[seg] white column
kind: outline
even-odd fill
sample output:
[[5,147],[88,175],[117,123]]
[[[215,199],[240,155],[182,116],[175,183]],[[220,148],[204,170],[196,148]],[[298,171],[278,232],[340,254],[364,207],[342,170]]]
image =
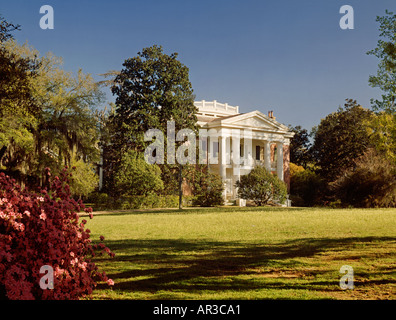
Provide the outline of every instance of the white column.
[[232,151],[233,155],[232,159],[233,175],[233,186],[232,186],[235,199],[237,196],[237,191],[235,187],[235,185],[236,181],[240,179],[240,168],[241,164],[240,151],[240,134],[241,134],[239,129],[232,129]]
[[284,179],[283,162],[283,142],[277,142],[277,174],[279,179],[283,181]]
[[253,166],[252,149],[252,130],[248,129],[244,129],[243,131],[244,147],[244,161],[243,165],[248,166]]
[[266,140],[265,142],[264,140],[264,160],[265,168],[269,171],[271,171],[271,146],[270,141]]
[[226,199],[226,152],[226,138],[225,136],[221,136],[219,140],[219,161],[220,175],[222,179],[224,188],[223,191],[223,198]]
[[225,136],[221,136],[219,140],[220,144],[219,149],[219,156],[220,174],[224,181],[226,177],[226,138]]

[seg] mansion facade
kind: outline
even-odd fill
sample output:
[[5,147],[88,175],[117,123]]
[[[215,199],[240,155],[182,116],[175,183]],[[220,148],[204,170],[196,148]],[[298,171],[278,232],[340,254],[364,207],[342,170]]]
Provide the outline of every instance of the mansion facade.
[[[209,137],[207,141],[207,158],[210,170],[220,175],[225,185],[224,200],[234,200],[238,198],[235,183],[239,180],[241,175],[246,175],[257,165],[261,165],[278,176],[290,188],[290,172],[289,167],[290,153],[289,148],[290,140],[294,135],[286,126],[278,122],[273,115],[273,111],[269,111],[267,116],[259,111],[245,113],[239,113],[239,107],[213,101],[195,101],[194,104],[198,108],[197,116],[199,128],[209,131]],[[217,132],[214,139],[210,132]]]

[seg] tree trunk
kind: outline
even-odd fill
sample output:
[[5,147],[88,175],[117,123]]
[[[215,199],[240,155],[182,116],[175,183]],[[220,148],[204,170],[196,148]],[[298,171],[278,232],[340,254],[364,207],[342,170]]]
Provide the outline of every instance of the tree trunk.
[[179,184],[179,208],[181,211],[182,207],[182,192],[183,194],[182,189],[182,166],[180,163],[179,168],[179,182],[178,180]]
[[3,146],[0,150],[0,163],[1,161],[1,160],[5,153],[7,149],[7,146]]

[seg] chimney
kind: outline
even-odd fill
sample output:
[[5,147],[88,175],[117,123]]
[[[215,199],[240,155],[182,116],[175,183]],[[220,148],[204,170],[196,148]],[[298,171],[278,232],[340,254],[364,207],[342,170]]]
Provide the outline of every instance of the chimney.
[[274,120],[276,119],[273,115],[273,111],[268,111],[268,117]]

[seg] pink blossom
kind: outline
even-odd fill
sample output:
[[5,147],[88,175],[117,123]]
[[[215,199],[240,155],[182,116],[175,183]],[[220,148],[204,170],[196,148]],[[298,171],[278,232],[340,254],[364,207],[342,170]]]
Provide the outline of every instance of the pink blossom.
[[108,285],[113,286],[114,285],[114,281],[112,279],[108,279],[107,282]]
[[[106,282],[110,285],[114,285],[114,281],[110,280],[100,272],[95,264],[89,260],[90,256],[96,256],[90,237],[90,230],[85,229],[85,224],[78,224],[78,213],[83,207],[83,203],[74,201],[67,186],[67,172],[63,171],[58,177],[49,180],[47,191],[40,189],[38,194],[26,189],[21,189],[14,180],[0,172],[0,228],[3,232],[0,236],[0,287],[3,287],[8,299],[20,300],[25,299],[62,299],[77,299],[91,293],[97,284],[96,279]],[[49,263],[54,264],[54,290],[35,290],[42,274],[39,273],[40,267]],[[114,253],[102,243],[101,250],[113,257]],[[38,222],[46,220],[45,224]]]

